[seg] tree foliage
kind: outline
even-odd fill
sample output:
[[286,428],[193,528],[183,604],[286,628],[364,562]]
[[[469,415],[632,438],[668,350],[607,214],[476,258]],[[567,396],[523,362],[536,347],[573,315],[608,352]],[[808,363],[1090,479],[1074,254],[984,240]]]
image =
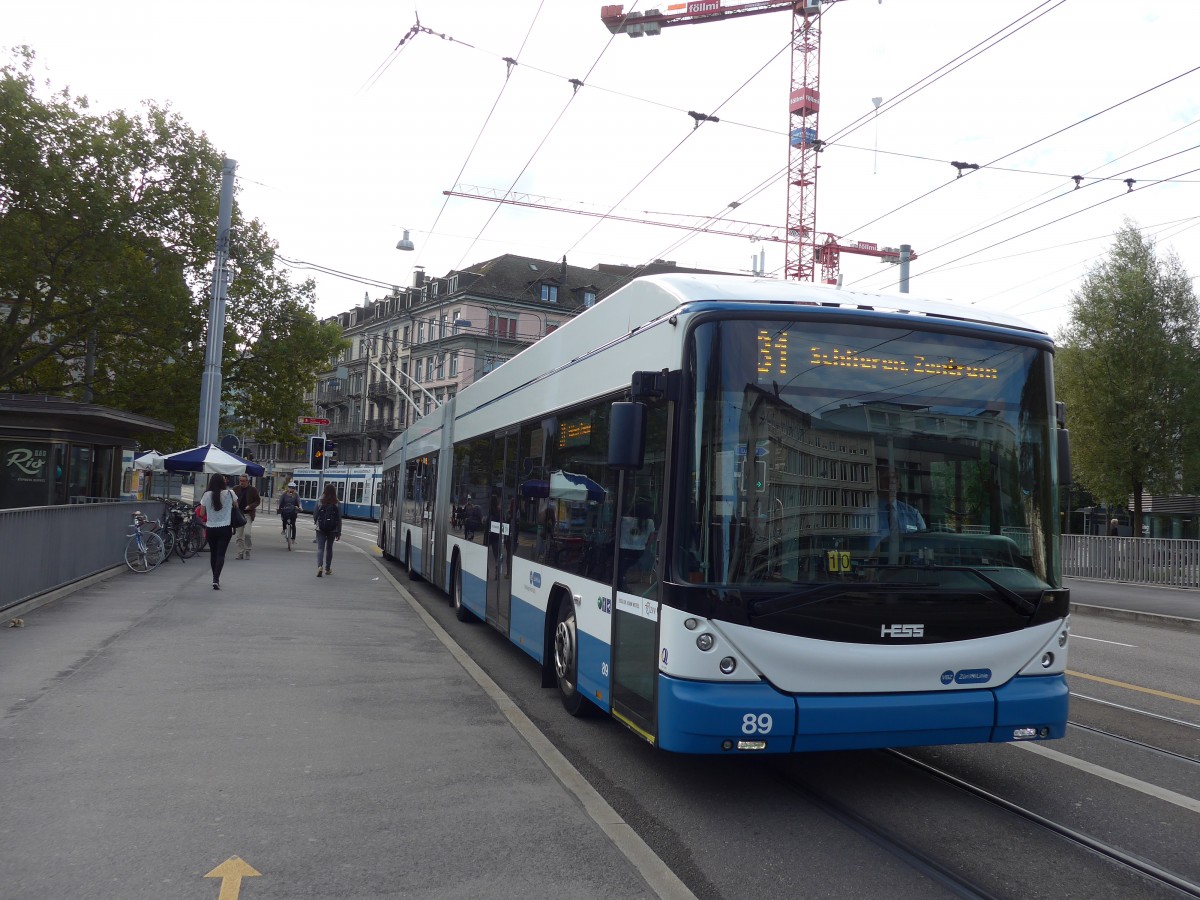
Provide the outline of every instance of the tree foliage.
[[1061,334],[1056,370],[1057,394],[1066,402],[1076,480],[1102,500],[1121,507],[1134,498],[1134,534],[1140,534],[1142,492],[1177,493],[1194,491],[1200,484],[1200,379],[1197,367],[1197,337],[1200,315],[1191,281],[1174,252],[1160,253],[1132,222],[1126,221],[1107,256],[1089,270],[1071,302],[1071,318]]
[[[34,53],[22,47],[0,71],[0,391],[46,394],[81,399],[168,421],[177,427],[173,440],[152,439],[163,450],[195,443],[223,155],[171,110],[147,101],[139,112],[92,113],[87,99],[62,90],[43,98],[33,74]],[[243,222],[235,201],[233,220],[239,235],[236,285],[229,290],[223,373],[223,400],[234,407],[264,440],[291,438],[305,387],[339,347],[341,333],[317,322],[313,282],[294,285],[273,264],[275,246],[258,221]]]

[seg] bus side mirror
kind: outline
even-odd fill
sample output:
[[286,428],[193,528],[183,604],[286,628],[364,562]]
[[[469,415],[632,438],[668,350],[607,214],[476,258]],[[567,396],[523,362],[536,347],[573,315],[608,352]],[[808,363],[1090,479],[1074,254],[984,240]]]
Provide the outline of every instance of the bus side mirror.
[[647,414],[645,404],[637,402],[614,402],[611,406],[608,457],[608,467],[629,471],[642,469],[644,463],[645,441],[645,433]]
[[1058,475],[1058,481],[1060,485],[1072,485],[1072,469],[1069,430],[1060,427],[1057,431]]

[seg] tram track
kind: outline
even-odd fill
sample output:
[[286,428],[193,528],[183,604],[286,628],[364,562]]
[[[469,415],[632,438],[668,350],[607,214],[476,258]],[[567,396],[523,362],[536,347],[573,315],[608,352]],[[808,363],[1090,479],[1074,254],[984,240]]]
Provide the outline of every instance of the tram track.
[[[993,883],[991,877],[967,874],[939,849],[924,849],[919,839],[911,840],[900,834],[896,825],[886,824],[887,813],[864,811],[855,801],[837,796],[829,789],[783,765],[775,765],[775,777],[785,785],[788,791],[855,834],[888,853],[957,898],[993,898],[1012,895],[1013,883],[1001,880],[1002,888]],[[949,788],[975,799],[1023,824],[1051,834],[1128,873],[1130,877],[1160,890],[1137,896],[1182,896],[1200,899],[1200,885],[1148,859],[1050,818],[900,750],[889,749],[878,752]]]
[[1200,884],[1188,880],[1150,861],[1095,838],[1076,829],[1053,820],[901,751],[889,749],[884,752],[925,774],[1000,809],[1026,822],[1048,831],[1089,851],[1156,884],[1173,889],[1184,896],[1200,898]]

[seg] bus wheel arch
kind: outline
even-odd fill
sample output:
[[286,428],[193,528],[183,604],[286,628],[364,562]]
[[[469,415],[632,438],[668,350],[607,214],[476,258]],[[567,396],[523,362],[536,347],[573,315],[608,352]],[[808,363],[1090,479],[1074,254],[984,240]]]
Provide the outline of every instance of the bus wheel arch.
[[[564,709],[572,716],[581,717],[590,714],[594,707],[579,689],[578,620],[572,595],[567,590],[556,588],[552,595],[558,602],[552,604],[554,611],[553,620],[548,616],[546,621],[553,622],[547,655],[552,686],[557,686]],[[546,672],[544,667],[544,682]]]

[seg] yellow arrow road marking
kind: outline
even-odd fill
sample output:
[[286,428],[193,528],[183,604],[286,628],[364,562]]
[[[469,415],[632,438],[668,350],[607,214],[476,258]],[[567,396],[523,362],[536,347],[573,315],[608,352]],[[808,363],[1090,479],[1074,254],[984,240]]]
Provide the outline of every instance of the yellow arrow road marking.
[[238,856],[234,855],[205,875],[204,878],[222,878],[218,900],[238,900],[242,879],[246,877],[257,877],[262,875]]
[[1189,704],[1200,706],[1200,699],[1189,698],[1175,694],[1135,685],[1103,677],[1091,675],[1067,669],[1067,674],[1071,676],[1153,695]]

